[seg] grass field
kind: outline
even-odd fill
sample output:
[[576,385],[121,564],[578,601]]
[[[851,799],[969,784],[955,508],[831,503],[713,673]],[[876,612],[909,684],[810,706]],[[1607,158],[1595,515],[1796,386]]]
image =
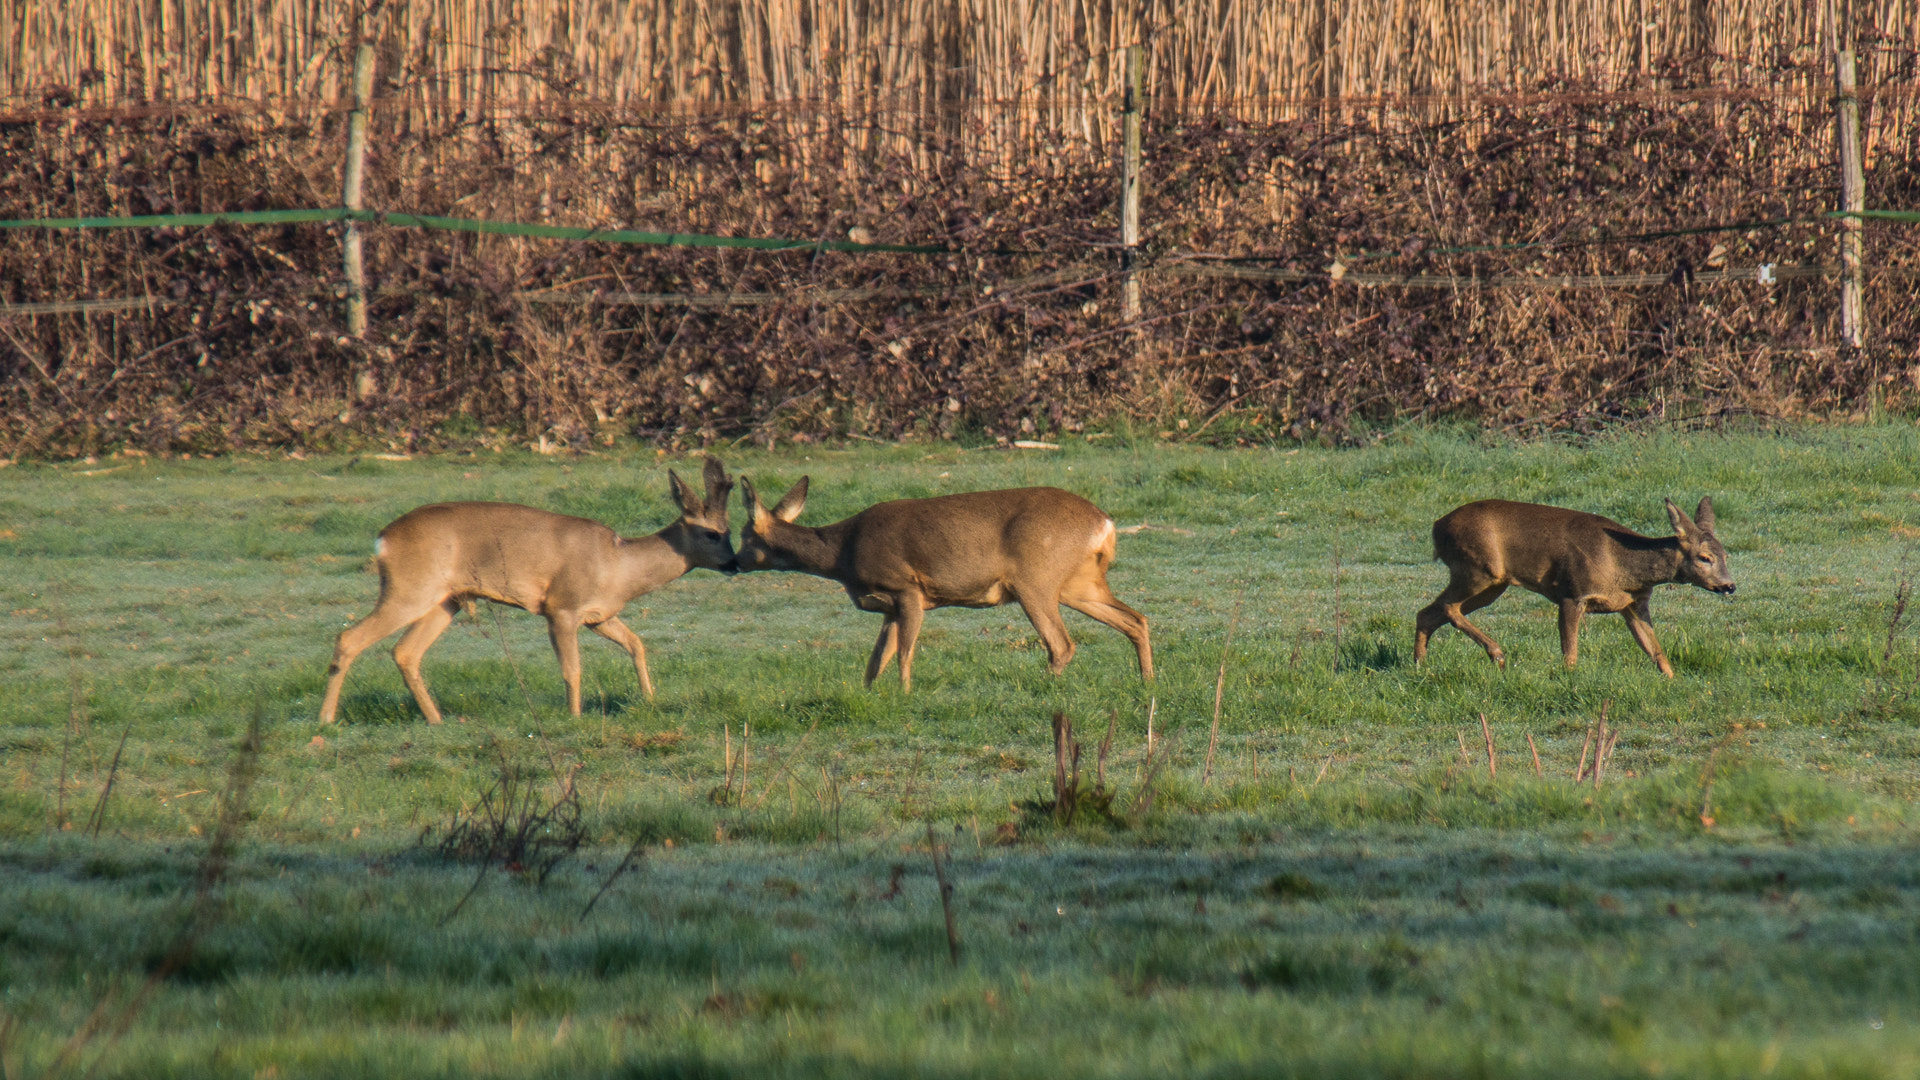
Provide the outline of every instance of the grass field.
[[[371,536],[411,506],[447,498],[514,500],[602,519],[634,536],[670,521],[664,458],[642,449],[569,460],[502,452],[423,459],[117,459],[0,471],[0,1010],[4,1075],[508,1075],[983,1074],[1920,1076],[1919,649],[1895,596],[1920,562],[1920,432],[1892,424],[1519,444],[1412,428],[1363,449],[1207,449],[1111,436],[1035,453],[936,445],[725,453],[767,495],[811,474],[806,524],[828,523],[881,499],[1044,482],[1084,493],[1127,527],[1110,584],[1152,620],[1159,681],[1142,685],[1120,635],[1072,614],[1079,655],[1059,678],[1018,608],[930,613],[910,695],[859,681],[879,621],[816,578],[695,573],[630,605],[626,620],[647,640],[659,698],[641,699],[624,653],[583,637],[587,710],[570,718],[541,619],[488,607],[458,621],[425,663],[448,725],[428,728],[380,646],[353,669],[337,726],[315,722],[332,636],[372,608]],[[1663,680],[1614,617],[1589,620],[1577,670],[1561,668],[1553,606],[1516,590],[1476,618],[1509,652],[1507,672],[1450,630],[1413,666],[1411,617],[1445,582],[1426,535],[1434,517],[1490,495],[1579,507],[1663,535],[1663,495],[1687,507],[1713,495],[1739,598],[1662,589],[1653,619],[1679,677]],[[435,844],[505,771],[528,777],[544,807],[572,774],[587,845],[546,877],[443,857]],[[1111,719],[1110,814],[1091,801],[1064,827],[1050,817],[1053,712],[1072,718],[1091,759]],[[1569,779],[1602,706],[1621,738],[1601,787]],[[951,961],[932,848],[948,859],[958,962]],[[1145,784],[1148,715],[1171,760]],[[635,843],[638,865],[582,913]],[[1490,778],[1480,714],[1500,755]],[[237,751],[257,719],[258,755]]]

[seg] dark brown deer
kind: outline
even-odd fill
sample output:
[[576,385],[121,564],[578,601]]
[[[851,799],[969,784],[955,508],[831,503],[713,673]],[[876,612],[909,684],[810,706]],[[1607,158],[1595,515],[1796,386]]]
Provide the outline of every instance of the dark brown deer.
[[739,562],[741,571],[781,570],[804,572],[839,582],[857,608],[883,614],[885,620],[865,673],[869,687],[897,653],[903,691],[910,691],[915,644],[926,610],[947,606],[982,607],[1018,602],[1047,646],[1050,672],[1059,674],[1076,652],[1058,608],[1063,604],[1119,631],[1134,643],[1143,680],[1153,677],[1147,618],[1114,597],[1105,578],[1114,556],[1116,533],[1112,519],[1085,498],[1051,487],[978,492],[880,503],[836,524],[815,528],[794,525],[805,504],[809,478],[803,477],[770,511],[761,503],[748,479],[740,478],[750,518],[741,535]]
[[430,725],[443,722],[420,671],[421,658],[462,607],[480,598],[524,609],[546,617],[574,716],[581,712],[578,630],[582,624],[624,648],[632,656],[641,689],[649,700],[654,696],[642,642],[617,616],[628,602],[697,568],[736,572],[726,510],[732,483],[718,459],[706,458],[704,498],[669,470],[671,492],[683,512],[678,520],[651,536],[626,539],[598,522],[508,503],[468,502],[427,505],[401,516],[380,532],[374,549],[382,587],[374,613],[339,635],[320,712],[321,723],[333,723],[347,669],[363,650],[405,626],[408,630],[393,652],[403,677]]
[[1651,539],[1599,515],[1542,505],[1489,499],[1460,506],[1433,525],[1434,556],[1448,566],[1451,582],[1435,601],[1417,614],[1415,662],[1424,660],[1430,634],[1449,624],[1480,644],[1498,665],[1505,667],[1505,655],[1496,642],[1467,619],[1466,614],[1489,605],[1514,583],[1554,601],[1559,607],[1559,625],[1565,665],[1576,665],[1579,626],[1585,613],[1621,613],[1636,641],[1668,678],[1674,673],[1654,634],[1649,612],[1649,596],[1657,584],[1689,584],[1730,597],[1735,591],[1724,548],[1714,533],[1715,518],[1710,498],[1702,498],[1692,519],[1669,500],[1664,504],[1677,535]]

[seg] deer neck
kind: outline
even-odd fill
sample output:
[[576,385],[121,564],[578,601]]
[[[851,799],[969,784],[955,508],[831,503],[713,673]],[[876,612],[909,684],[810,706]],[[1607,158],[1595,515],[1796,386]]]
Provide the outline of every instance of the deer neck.
[[682,550],[687,546],[683,525],[677,522],[654,534],[635,538],[619,538],[617,548],[624,588],[631,595],[637,595],[677,579],[692,568],[692,563]]
[[846,531],[841,524],[818,528],[790,525],[780,528],[777,534],[777,549],[790,565],[784,568],[836,580],[842,576],[840,565],[842,553],[846,543]]
[[1671,583],[1677,580],[1684,557],[1677,537],[1660,538],[1637,538],[1635,542],[1623,545],[1624,550],[1618,555],[1618,564],[1629,579],[1640,587]]

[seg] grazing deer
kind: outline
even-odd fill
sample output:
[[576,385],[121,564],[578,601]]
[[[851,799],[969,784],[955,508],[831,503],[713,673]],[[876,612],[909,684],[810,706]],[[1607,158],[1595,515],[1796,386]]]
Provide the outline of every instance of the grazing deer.
[[778,570],[805,572],[841,583],[856,607],[886,617],[865,672],[869,687],[898,652],[903,691],[910,691],[913,654],[925,611],[945,606],[992,607],[1012,601],[1020,604],[1048,649],[1050,672],[1059,674],[1076,652],[1058,608],[1062,603],[1118,630],[1134,643],[1143,680],[1153,677],[1147,618],[1114,597],[1105,578],[1114,556],[1116,533],[1112,519],[1085,498],[1051,487],[980,492],[879,503],[837,524],[812,529],[794,524],[805,504],[809,478],[804,477],[770,510],[763,506],[748,479],[740,478],[751,518],[741,534],[739,561],[741,571]]
[[360,652],[404,626],[409,629],[394,650],[395,661],[429,724],[443,723],[420,672],[421,659],[461,607],[481,598],[544,615],[567,688],[570,713],[581,714],[578,630],[582,624],[624,648],[633,659],[641,689],[649,700],[654,696],[642,642],[617,616],[630,600],[673,581],[696,567],[736,573],[726,511],[732,483],[718,459],[705,459],[705,498],[669,470],[671,492],[683,511],[679,519],[653,535],[628,539],[598,522],[508,503],[466,502],[427,505],[401,516],[380,532],[374,549],[382,588],[373,614],[339,635],[320,712],[321,723],[332,723],[347,670]]
[[1728,571],[1726,553],[1714,532],[1715,517],[1710,498],[1702,498],[1692,520],[1668,499],[1664,504],[1677,535],[1651,539],[1599,515],[1555,507],[1498,500],[1479,501],[1459,507],[1433,525],[1434,555],[1450,569],[1450,585],[1416,617],[1415,660],[1424,660],[1430,634],[1449,624],[1479,643],[1499,666],[1505,667],[1504,653],[1493,639],[1466,619],[1466,614],[1492,603],[1513,583],[1556,602],[1565,665],[1576,666],[1578,629],[1585,612],[1621,613],[1634,638],[1667,678],[1674,672],[1658,643],[1650,621],[1649,600],[1654,585],[1687,583],[1730,597],[1736,589]]

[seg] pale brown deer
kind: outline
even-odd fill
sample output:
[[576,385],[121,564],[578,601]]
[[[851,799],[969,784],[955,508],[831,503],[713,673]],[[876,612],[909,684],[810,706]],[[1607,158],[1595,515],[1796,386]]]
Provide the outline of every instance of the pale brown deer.
[[884,623],[865,671],[869,687],[898,653],[903,692],[910,691],[915,647],[925,611],[945,606],[986,607],[1017,601],[1047,647],[1051,673],[1061,672],[1077,651],[1058,609],[1063,604],[1123,633],[1134,644],[1142,679],[1152,680],[1152,659],[1147,618],[1114,597],[1105,580],[1115,552],[1116,531],[1112,519],[1085,498],[1051,487],[978,492],[880,503],[836,524],[812,529],[794,524],[805,503],[809,479],[804,477],[770,510],[761,503],[747,478],[740,478],[750,518],[741,535],[739,562],[741,571],[800,571],[839,582],[858,609],[884,614]]
[[1657,642],[1650,619],[1649,598],[1656,584],[1690,584],[1730,598],[1736,587],[1728,571],[1726,552],[1714,532],[1715,518],[1710,498],[1702,498],[1692,519],[1669,500],[1664,504],[1677,535],[1664,538],[1645,537],[1609,519],[1594,514],[1542,505],[1490,499],[1463,505],[1435,522],[1432,532],[1435,558],[1447,564],[1451,582],[1435,601],[1417,614],[1415,662],[1424,661],[1430,634],[1449,624],[1480,644],[1498,665],[1505,667],[1505,656],[1498,643],[1468,620],[1466,614],[1489,605],[1514,583],[1554,601],[1559,606],[1559,626],[1565,666],[1576,666],[1580,623],[1585,613],[1621,613],[1634,639],[1668,678],[1674,670]]
[[508,503],[466,502],[426,505],[401,516],[380,532],[374,549],[382,587],[374,612],[338,636],[320,713],[321,723],[333,723],[347,670],[360,652],[400,629],[409,628],[394,650],[395,662],[430,725],[443,722],[420,671],[421,658],[461,609],[479,598],[524,609],[546,617],[573,715],[581,714],[578,629],[583,625],[624,648],[632,658],[642,692],[649,700],[655,696],[641,639],[617,617],[627,602],[701,567],[731,574],[737,570],[726,512],[732,483],[718,459],[706,458],[704,497],[669,470],[670,486],[682,516],[659,532],[641,538],[623,538],[599,522]]

